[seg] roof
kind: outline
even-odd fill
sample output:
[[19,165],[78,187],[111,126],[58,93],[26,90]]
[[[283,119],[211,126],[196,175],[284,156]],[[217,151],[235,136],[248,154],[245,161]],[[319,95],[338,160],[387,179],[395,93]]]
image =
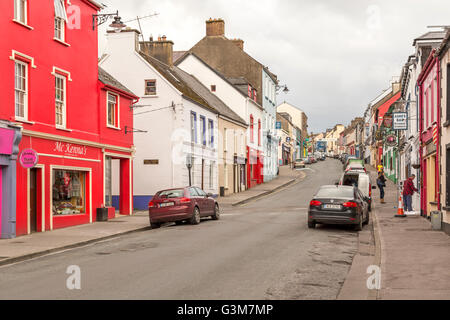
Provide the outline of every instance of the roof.
[[241,124],[247,126],[247,123],[238,115],[232,110],[218,97],[214,94],[198,80],[198,79],[179,68],[175,66],[173,69],[177,76],[182,80],[197,94],[202,98],[211,106],[221,115],[225,117],[240,123]]
[[165,64],[157,59],[146,54],[141,51],[139,53],[141,57],[147,61],[151,66],[155,68],[158,73],[159,73],[170,83],[178,90],[181,92],[184,97],[212,111],[217,113],[215,109],[211,106],[200,96],[182,79],[176,75],[177,70],[182,70],[175,66],[171,67]]
[[176,63],[178,59],[179,59],[185,55],[186,51],[173,51],[173,63]]
[[132,91],[127,88],[117,80],[111,75],[102,68],[98,66],[98,80],[105,84],[120,90],[121,91],[125,92],[135,97],[137,97]]
[[446,31],[430,31],[417,38],[415,38],[413,42],[413,46],[415,46],[417,41],[428,41],[441,40],[445,37],[446,33]]
[[444,38],[436,53],[440,56],[446,53],[446,52],[449,48],[450,30],[450,29],[448,29]]

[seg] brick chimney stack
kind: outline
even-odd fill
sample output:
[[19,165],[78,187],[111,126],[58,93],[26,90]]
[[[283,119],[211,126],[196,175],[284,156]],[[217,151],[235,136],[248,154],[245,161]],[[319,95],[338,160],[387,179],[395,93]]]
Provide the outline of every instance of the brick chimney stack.
[[211,19],[210,17],[210,19],[206,21],[206,36],[224,36],[225,34],[225,23],[223,19]]
[[232,39],[231,41],[236,45],[242,50],[244,50],[244,41],[241,39]]
[[141,42],[141,49],[144,53],[153,57],[157,59],[167,65],[172,66],[173,64],[173,45],[174,45],[173,41],[167,39],[165,35],[163,36],[158,36],[158,41],[153,41],[153,37],[150,37],[150,41],[146,42]]

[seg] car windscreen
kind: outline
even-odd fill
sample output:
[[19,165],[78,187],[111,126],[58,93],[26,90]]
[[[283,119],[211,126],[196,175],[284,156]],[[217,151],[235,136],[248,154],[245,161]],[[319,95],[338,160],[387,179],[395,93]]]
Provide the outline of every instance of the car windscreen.
[[352,188],[345,188],[333,186],[334,187],[323,187],[319,189],[315,196],[317,198],[353,198],[354,196],[354,189]]
[[342,181],[342,185],[349,186],[354,186],[358,187],[359,174],[345,174],[343,177]]
[[162,198],[175,198],[184,197],[184,190],[182,189],[177,189],[173,190],[168,190],[162,191],[157,194],[157,197]]

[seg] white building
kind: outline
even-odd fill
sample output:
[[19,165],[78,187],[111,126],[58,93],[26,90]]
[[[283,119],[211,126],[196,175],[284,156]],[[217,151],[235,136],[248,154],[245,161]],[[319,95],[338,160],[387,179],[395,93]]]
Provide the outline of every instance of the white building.
[[[136,151],[134,163],[134,209],[147,209],[149,201],[156,192],[162,189],[183,187],[189,185],[189,173],[186,163],[192,160],[191,183],[209,193],[218,194],[217,170],[218,166],[217,137],[218,112],[208,104],[190,88],[179,68],[171,66],[173,42],[161,39],[152,43],[155,53],[159,53],[158,59],[142,52],[138,39],[139,31],[127,29],[119,33],[107,32],[107,48],[99,65],[139,96],[140,100],[134,108],[134,128],[127,128],[134,132]],[[165,63],[160,62],[164,57],[164,52],[168,55]]]
[[246,168],[247,174],[247,187],[249,188],[259,183],[262,183],[263,165],[262,161],[263,156],[262,135],[263,108],[250,97],[246,92],[253,92],[253,90],[247,89],[249,85],[244,78],[234,79],[230,79],[225,77],[211,67],[193,53],[188,53],[184,56],[176,61],[178,67],[193,75],[202,83],[207,87],[214,88],[213,93],[217,95],[226,105],[249,124],[246,135],[247,147],[247,164]]
[[263,141],[264,163],[264,181],[266,182],[271,180],[277,176],[278,168],[278,147],[279,141],[276,132],[276,120],[277,104],[276,100],[277,90],[277,82],[276,76],[271,73],[267,68],[263,68],[262,83],[264,117],[263,122]]

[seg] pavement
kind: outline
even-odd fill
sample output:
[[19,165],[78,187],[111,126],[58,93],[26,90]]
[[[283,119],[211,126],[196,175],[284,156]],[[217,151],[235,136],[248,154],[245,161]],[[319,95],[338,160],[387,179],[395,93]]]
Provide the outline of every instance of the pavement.
[[[396,185],[388,179],[385,191],[385,204],[381,204],[379,200],[379,190],[373,190],[374,205],[372,210],[370,236],[361,232],[359,236],[359,249],[353,261],[351,269],[338,298],[348,300],[356,299],[403,300],[419,300],[450,299],[450,249],[450,237],[443,232],[432,230],[431,224],[427,219],[420,216],[407,216],[403,218],[393,217],[397,212],[398,201]],[[371,274],[367,273],[367,268],[371,265],[379,266],[381,271],[381,287],[377,290],[368,290],[366,283]],[[372,177],[372,184],[376,182],[376,172],[374,168],[368,167]]]
[[[69,249],[90,244],[99,241],[121,236],[128,233],[146,230],[149,228],[148,212],[144,211],[139,211],[130,216],[123,216],[104,222],[99,222],[60,229],[40,233],[36,233],[11,239],[4,239],[0,240],[0,266],[9,264]],[[246,203],[272,193],[297,181],[306,175],[300,170],[292,170],[288,166],[280,167],[280,173],[278,177],[271,181],[257,186],[244,192],[228,197],[220,198],[219,203],[224,206],[231,205],[237,205]]]
[[225,197],[219,197],[218,200],[219,204],[223,206],[238,206],[268,195],[280,189],[302,180],[306,176],[306,172],[311,169],[306,168],[293,170],[290,166],[280,166],[279,169],[279,175],[274,179],[270,181],[256,186],[252,188],[242,192],[233,194]]

